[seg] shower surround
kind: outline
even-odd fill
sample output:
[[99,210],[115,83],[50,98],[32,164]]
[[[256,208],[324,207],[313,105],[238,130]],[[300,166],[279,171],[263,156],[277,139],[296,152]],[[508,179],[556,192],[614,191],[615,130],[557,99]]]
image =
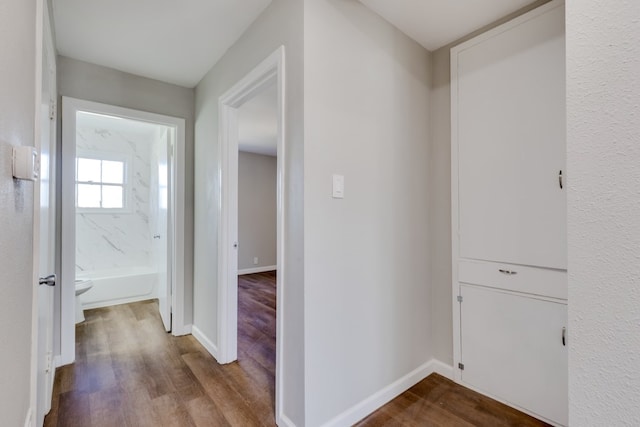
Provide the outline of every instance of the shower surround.
[[125,198],[127,206],[119,211],[76,209],[76,277],[94,280],[94,288],[82,296],[84,308],[104,306],[157,297],[158,273],[165,269],[160,268],[154,247],[155,219],[159,211],[157,192],[157,175],[159,166],[153,163],[157,156],[158,147],[163,146],[161,139],[167,130],[160,126],[153,133],[148,130],[135,132],[117,130],[108,125],[115,119],[107,118],[104,127],[96,125],[94,119],[84,126],[79,117],[77,128],[76,151],[78,157],[86,156],[115,156],[126,160],[128,170],[125,174],[129,195]]

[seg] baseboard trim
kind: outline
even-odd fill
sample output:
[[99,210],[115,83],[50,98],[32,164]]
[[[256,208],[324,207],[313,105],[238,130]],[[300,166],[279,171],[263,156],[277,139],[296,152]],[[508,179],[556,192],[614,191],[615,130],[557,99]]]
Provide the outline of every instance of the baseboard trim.
[[280,414],[278,424],[277,422],[278,427],[296,427],[295,423],[291,420],[284,414]]
[[454,375],[454,369],[452,365],[447,365],[447,364],[436,359],[432,359],[431,362],[433,366],[433,373],[436,373],[444,377],[453,381]]
[[277,269],[277,265],[272,265],[274,266],[267,266],[251,268],[246,269],[238,270],[238,275],[243,275],[259,273],[278,270]]
[[32,421],[33,411],[33,407],[30,407],[27,412],[25,419],[24,427],[30,427],[33,425],[34,425]]
[[218,361],[218,350],[216,345],[196,326],[192,324],[191,329],[191,333],[196,340]]
[[398,396],[434,372],[449,378],[454,369],[436,359],[432,359],[375,393],[353,406],[324,424],[323,427],[339,427],[347,425],[353,425]]
[[182,336],[192,334],[192,324],[184,325],[181,327],[176,327],[172,323],[172,327],[171,334],[174,336]]

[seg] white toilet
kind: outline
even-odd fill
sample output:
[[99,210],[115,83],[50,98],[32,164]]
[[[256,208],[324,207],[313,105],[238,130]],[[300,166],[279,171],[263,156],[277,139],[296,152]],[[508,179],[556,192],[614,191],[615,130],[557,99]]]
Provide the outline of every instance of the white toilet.
[[76,312],[75,320],[76,324],[84,321],[85,319],[82,306],[82,302],[79,297],[93,287],[93,283],[91,280],[75,279],[75,292],[76,298],[75,302]]

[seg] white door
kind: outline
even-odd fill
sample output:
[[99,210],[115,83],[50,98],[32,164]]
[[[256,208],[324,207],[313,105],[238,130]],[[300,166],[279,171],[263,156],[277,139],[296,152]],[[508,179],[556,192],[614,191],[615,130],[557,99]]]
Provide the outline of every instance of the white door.
[[171,213],[172,199],[171,184],[172,169],[170,151],[172,147],[171,139],[172,129],[165,128],[157,142],[156,150],[155,169],[157,175],[152,181],[159,183],[153,191],[157,191],[156,203],[157,215],[155,215],[155,233],[153,237],[153,249],[158,270],[158,297],[160,314],[166,331],[171,331],[172,282],[172,246]]
[[34,237],[34,242],[39,240],[39,275],[41,279],[38,288],[38,331],[37,354],[37,425],[42,425],[45,414],[50,411],[55,368],[53,364],[53,286],[55,282],[55,250],[55,135],[55,103],[56,99],[54,61],[52,45],[48,37],[47,18],[45,20],[42,66],[42,91],[40,109],[40,141],[36,141],[40,154],[40,181],[35,184],[39,186],[39,210],[35,216],[39,226]]
[[563,269],[567,269],[566,228],[566,192],[564,188],[566,175],[565,112],[565,59],[564,6],[560,4],[541,15],[464,47],[452,55],[453,66],[457,66],[457,97],[453,98],[457,106],[453,126],[458,135],[459,199],[459,257]]
[[464,366],[461,376],[462,382],[482,392],[562,425],[568,425],[568,356],[566,342],[567,308],[565,304],[478,286],[462,284],[459,289],[463,298],[461,305],[461,359]]

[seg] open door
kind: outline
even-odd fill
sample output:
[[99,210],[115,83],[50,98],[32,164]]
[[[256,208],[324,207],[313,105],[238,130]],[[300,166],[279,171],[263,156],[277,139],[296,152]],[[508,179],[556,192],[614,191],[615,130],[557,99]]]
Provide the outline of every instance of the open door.
[[45,415],[50,411],[55,370],[53,359],[54,289],[55,281],[55,237],[56,233],[55,210],[55,161],[56,153],[55,110],[56,96],[55,59],[48,18],[45,4],[43,22],[42,80],[39,119],[40,133],[36,145],[40,153],[40,181],[35,183],[37,187],[36,194],[34,219],[37,225],[34,229],[34,242],[39,253],[38,266],[34,265],[40,278],[37,292],[38,296],[37,354],[36,423],[42,426]]
[[159,137],[155,148],[156,158],[154,159],[156,174],[154,178],[158,180],[157,190],[159,194],[154,198],[158,215],[154,218],[156,231],[153,237],[153,250],[158,268],[158,298],[160,315],[166,331],[171,331],[172,325],[172,314],[173,254],[172,209],[170,210],[172,197],[172,137],[173,129],[165,127]]

